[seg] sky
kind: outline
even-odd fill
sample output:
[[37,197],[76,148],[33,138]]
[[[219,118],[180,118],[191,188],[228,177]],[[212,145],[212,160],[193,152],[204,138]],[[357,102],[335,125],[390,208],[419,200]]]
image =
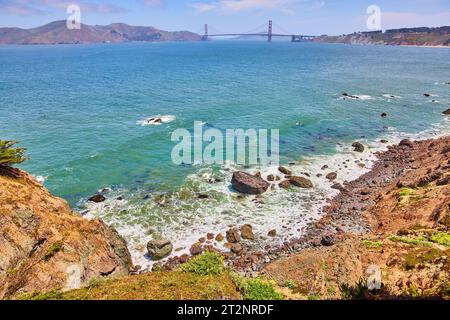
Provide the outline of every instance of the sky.
[[39,26],[57,20],[64,20],[68,18],[67,7],[73,3],[81,8],[81,22],[85,24],[100,25],[121,22],[133,25],[150,26],[170,31],[187,30],[202,34],[204,24],[208,24],[211,33],[246,32],[261,32],[266,28],[268,19],[274,20],[274,33],[319,35],[324,34],[334,35],[350,33],[357,31],[367,31],[368,6],[377,5],[381,11],[381,29],[406,27],[450,25],[450,0],[297,0],[99,0],[0,0],[0,27],[14,27],[29,28]]

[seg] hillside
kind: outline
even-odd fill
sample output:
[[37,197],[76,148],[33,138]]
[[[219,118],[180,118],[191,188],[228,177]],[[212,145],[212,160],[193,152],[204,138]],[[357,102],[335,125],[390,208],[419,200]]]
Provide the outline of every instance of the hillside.
[[161,41],[200,41],[202,36],[186,31],[169,32],[150,27],[131,26],[119,23],[103,26],[98,25],[93,26],[82,24],[80,30],[69,30],[66,25],[66,21],[56,21],[46,25],[30,29],[10,28],[0,28],[0,44],[20,44],[24,45],[39,44],[80,44],[103,43],[116,43],[140,41],[150,42]]
[[446,26],[445,27],[433,28],[408,28],[387,30],[384,32],[380,31],[370,32],[362,32],[337,36],[333,36],[323,35],[313,40],[314,42],[331,43],[357,44],[374,45],[381,45],[426,46],[450,46],[450,27]]
[[115,231],[99,220],[89,221],[74,213],[65,201],[52,195],[30,175],[20,170],[0,166],[0,299],[7,299],[25,292],[58,289],[71,289],[86,285],[93,279],[128,275],[129,271],[132,267],[131,259],[125,242]]

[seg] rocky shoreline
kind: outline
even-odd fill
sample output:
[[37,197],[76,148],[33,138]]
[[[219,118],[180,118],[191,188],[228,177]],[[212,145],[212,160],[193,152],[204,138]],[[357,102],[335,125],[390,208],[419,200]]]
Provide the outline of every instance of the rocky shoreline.
[[[444,234],[444,245],[450,222],[450,136],[420,141],[403,140],[397,145],[389,145],[386,151],[377,153],[377,159],[370,171],[351,182],[335,183],[336,175],[326,165],[321,170],[332,187],[340,191],[323,209],[323,216],[319,221],[310,223],[303,237],[284,242],[280,245],[255,248],[256,236],[250,224],[234,225],[218,234],[208,233],[190,247],[190,253],[164,259],[176,251],[169,239],[163,237],[151,239],[146,247],[150,255],[161,261],[154,264],[153,271],[171,271],[206,251],[215,251],[223,256],[227,265],[237,272],[250,277],[265,275],[278,280],[281,284],[290,277],[294,278],[307,267],[298,262],[309,257],[306,264],[328,259],[338,270],[338,280],[353,281],[352,271],[344,272],[334,259],[341,258],[345,251],[357,266],[361,261],[360,255],[369,255],[361,245],[363,238],[377,239],[377,245],[392,235],[415,233],[416,224],[428,229],[426,239],[436,234]],[[16,169],[7,169],[0,172],[2,200],[1,211],[7,219],[3,224],[3,232],[10,235],[0,245],[2,256],[0,270],[1,295],[6,299],[25,292],[76,287],[87,284],[91,278],[143,274],[149,271],[133,265],[124,240],[113,230],[100,221],[88,221],[72,212],[65,201],[54,197],[30,176],[24,172]],[[257,195],[264,192],[276,183],[281,188],[313,188],[312,182],[306,177],[293,176],[289,168],[280,167],[279,172],[262,179],[260,174],[251,175],[241,172],[235,172],[232,184],[242,192]],[[424,277],[446,278],[448,261],[445,251],[439,251],[440,255],[432,277],[427,273]],[[392,261],[403,261],[401,257],[384,257],[383,263],[391,266]],[[80,276],[72,275],[69,269],[74,265],[82,271]],[[354,152],[361,152],[365,147],[356,141],[353,145]],[[270,239],[277,237],[277,230],[270,230],[266,237]],[[102,202],[103,198],[94,195],[90,200]],[[22,238],[26,239],[26,248],[18,245]],[[404,204],[404,198],[413,200]],[[224,249],[218,249],[217,243],[221,244]]]
[[[253,276],[265,268],[269,262],[297,254],[306,248],[332,246],[344,240],[348,234],[369,235],[375,232],[370,213],[383,197],[383,193],[394,184],[395,187],[404,186],[415,187],[438,180],[442,184],[448,183],[448,178],[443,178],[449,171],[448,165],[436,168],[430,166],[424,167],[424,163],[429,163],[441,155],[448,160],[449,156],[450,136],[435,140],[414,141],[404,140],[397,145],[389,145],[387,151],[377,153],[377,160],[370,171],[351,182],[346,182],[342,185],[337,183],[332,186],[340,191],[323,209],[324,216],[320,221],[310,224],[303,237],[285,242],[281,245],[272,247],[267,246],[262,250],[254,250],[252,244],[254,237],[251,226],[247,225],[239,226],[232,226],[223,234],[209,234],[191,246],[190,255],[177,256],[170,258],[166,263],[156,263],[153,270],[173,270],[191,258],[205,251],[219,251],[223,255],[230,266],[237,271]],[[233,178],[233,184],[242,192],[252,194],[260,194],[269,188],[269,184],[257,174],[253,176],[245,173],[237,172]],[[267,180],[277,180],[281,188],[285,182],[288,188],[291,183],[300,188],[311,188],[310,181],[303,177],[292,177],[290,170],[280,166],[280,173],[284,174],[286,181],[279,177]],[[225,241],[226,252],[220,251],[213,245],[214,240]],[[353,145],[356,153],[364,150],[364,146],[356,141]],[[336,173],[329,173],[326,178],[332,183],[336,177]],[[278,231],[272,229],[266,237],[275,237]],[[302,183],[296,183],[299,178]]]

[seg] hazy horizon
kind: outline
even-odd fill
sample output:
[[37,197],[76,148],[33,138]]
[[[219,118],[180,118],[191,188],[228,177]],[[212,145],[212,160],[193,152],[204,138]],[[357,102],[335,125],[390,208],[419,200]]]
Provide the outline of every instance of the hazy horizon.
[[283,32],[307,34],[328,34],[332,35],[345,34],[362,31],[369,31],[366,24],[368,16],[367,9],[371,4],[381,8],[381,26],[382,30],[412,27],[438,27],[450,24],[450,0],[435,0],[431,1],[419,0],[408,1],[402,0],[392,2],[385,0],[371,1],[329,0],[194,0],[190,1],[172,0],[137,0],[127,1],[115,0],[77,1],[55,0],[0,0],[0,27],[16,27],[28,29],[44,25],[55,21],[67,19],[69,15],[66,11],[69,4],[74,3],[81,7],[81,23],[91,25],[107,25],[113,23],[124,23],[136,26],[149,26],[168,31],[184,30],[202,34],[204,24],[208,23],[212,32],[248,32],[264,28],[268,20],[274,20],[274,32]]

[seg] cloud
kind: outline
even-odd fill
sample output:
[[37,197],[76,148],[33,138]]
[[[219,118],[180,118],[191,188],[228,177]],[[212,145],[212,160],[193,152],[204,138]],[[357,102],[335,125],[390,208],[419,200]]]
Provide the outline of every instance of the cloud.
[[195,9],[197,13],[202,13],[212,11],[227,12],[229,13],[245,11],[254,11],[265,10],[280,11],[289,14],[294,14],[298,8],[307,9],[321,9],[325,4],[325,0],[214,0],[216,1],[202,2],[198,2],[191,4],[191,7]]
[[158,8],[163,9],[161,8],[166,8],[167,6],[166,0],[140,0],[140,2],[146,6],[154,8]]
[[246,11],[265,10],[273,10],[282,11],[288,13],[295,13],[291,6],[297,1],[291,0],[218,0],[220,1],[208,2],[200,2],[190,5],[199,13],[211,11],[234,12]]
[[101,3],[89,1],[52,0],[18,0],[14,1],[10,0],[0,0],[0,13],[3,13],[15,15],[25,15],[23,16],[48,14],[56,9],[65,11],[66,8],[71,4],[78,4],[83,12],[87,12],[100,13],[104,14],[121,13],[127,12],[127,9],[108,3]]

